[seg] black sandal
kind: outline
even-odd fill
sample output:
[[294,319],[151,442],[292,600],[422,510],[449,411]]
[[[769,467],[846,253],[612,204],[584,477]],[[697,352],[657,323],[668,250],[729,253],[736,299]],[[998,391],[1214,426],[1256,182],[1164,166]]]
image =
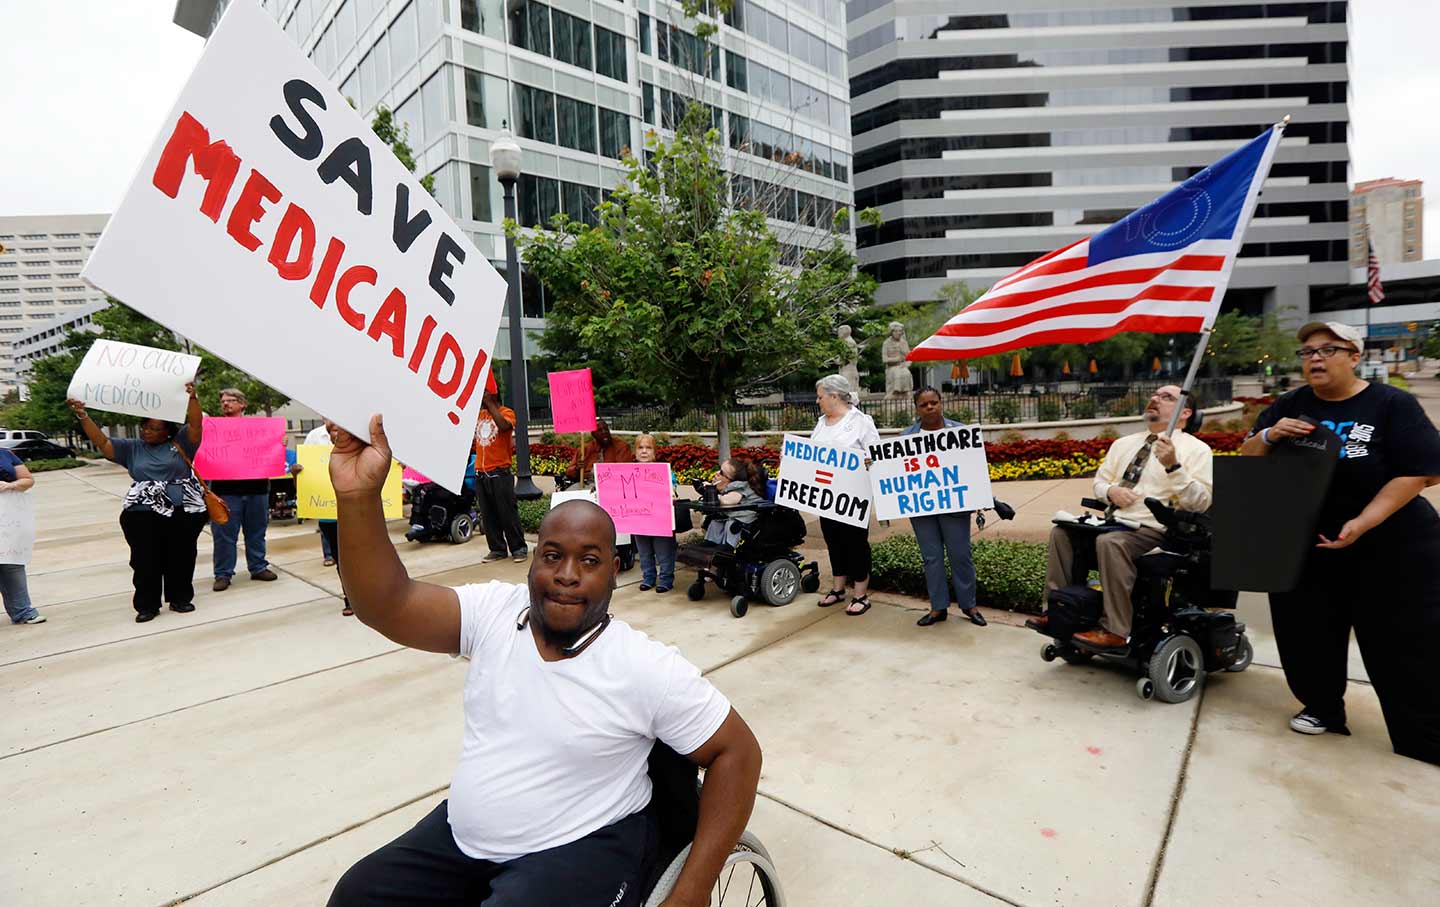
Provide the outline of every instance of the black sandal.
[[[837,604],[844,603],[847,594],[845,589],[834,590],[832,588],[816,605],[820,607],[831,607]],[[829,601],[826,599],[834,599]]]
[[858,596],[852,599],[850,605],[862,604],[862,607],[857,611],[853,611],[847,606],[845,613],[849,616],[860,616],[870,610],[871,604],[867,595],[862,596]]

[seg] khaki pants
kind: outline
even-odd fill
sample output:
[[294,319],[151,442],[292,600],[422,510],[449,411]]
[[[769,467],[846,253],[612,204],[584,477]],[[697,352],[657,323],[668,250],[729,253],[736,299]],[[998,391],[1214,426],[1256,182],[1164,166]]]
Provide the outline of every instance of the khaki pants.
[[[1129,637],[1133,612],[1131,597],[1137,576],[1136,559],[1160,544],[1164,537],[1164,531],[1146,527],[1131,531],[1116,531],[1095,535],[1096,559],[1100,575],[1104,602],[1104,615],[1100,623],[1103,628],[1120,637]],[[1070,531],[1059,525],[1051,529],[1048,548],[1047,590],[1085,581],[1084,577],[1072,578],[1071,572],[1075,557],[1075,539]]]

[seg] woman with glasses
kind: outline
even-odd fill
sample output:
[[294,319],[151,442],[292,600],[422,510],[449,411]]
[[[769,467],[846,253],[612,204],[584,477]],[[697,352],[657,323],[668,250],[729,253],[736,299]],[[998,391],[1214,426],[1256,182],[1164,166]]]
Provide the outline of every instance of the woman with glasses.
[[82,401],[71,398],[66,403],[76,415],[87,438],[106,458],[126,467],[133,481],[124,499],[120,523],[131,553],[136,622],[147,622],[157,617],[163,597],[173,612],[186,613],[194,611],[193,577],[198,537],[208,519],[204,491],[189,465],[202,441],[203,419],[193,384],[186,385],[189,396],[186,423],[182,426],[158,419],[144,419],[139,426],[139,439],[108,438],[90,418]]
[[[720,505],[730,507],[751,507],[766,501],[768,477],[763,466],[746,457],[737,456],[728,459],[721,464],[713,481]],[[723,518],[713,520],[706,529],[706,541],[733,546],[738,544],[742,527],[754,522],[759,514],[757,510],[740,510]]]
[[[810,437],[813,443],[856,452],[869,465],[869,445],[879,443],[880,437],[873,419],[858,409],[859,393],[844,376],[836,374],[824,377],[816,383],[817,401],[821,414]],[[872,560],[867,527],[859,527],[821,516],[819,520],[832,568],[833,586],[816,604],[821,607],[829,607],[845,602],[847,583],[854,581],[854,596],[846,607],[846,614],[852,616],[864,615],[871,607],[868,592]]]
[[1440,690],[1429,667],[1440,644],[1440,517],[1419,491],[1440,480],[1440,435],[1413,396],[1388,385],[1367,383],[1356,376],[1364,341],[1359,329],[1336,322],[1311,322],[1300,329],[1298,354],[1307,385],[1282,397],[1260,415],[1242,449],[1244,455],[1266,455],[1277,443],[1306,437],[1316,429],[1304,416],[1334,432],[1340,438],[1340,460],[1320,509],[1315,546],[1310,550],[1297,588],[1270,596],[1274,629],[1286,680],[1303,709],[1290,722],[1291,729],[1304,734],[1347,733],[1344,700],[1349,639],[1353,627],[1396,753],[1440,765]]

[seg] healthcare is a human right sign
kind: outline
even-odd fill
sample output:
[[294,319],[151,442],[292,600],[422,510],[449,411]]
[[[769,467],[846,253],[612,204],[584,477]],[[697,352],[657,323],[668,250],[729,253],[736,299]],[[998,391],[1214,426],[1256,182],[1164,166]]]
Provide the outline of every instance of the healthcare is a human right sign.
[[364,438],[371,413],[382,412],[395,456],[459,493],[505,298],[505,282],[388,147],[254,0],[232,0],[82,273],[89,282]]

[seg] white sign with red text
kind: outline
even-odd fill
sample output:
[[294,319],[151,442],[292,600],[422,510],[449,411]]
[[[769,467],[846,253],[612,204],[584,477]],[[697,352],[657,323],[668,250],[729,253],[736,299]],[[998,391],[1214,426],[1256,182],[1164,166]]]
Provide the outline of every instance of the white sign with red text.
[[232,0],[83,272],[89,282],[364,438],[371,413],[381,412],[395,456],[459,493],[505,298],[505,281],[357,113],[254,0]]

